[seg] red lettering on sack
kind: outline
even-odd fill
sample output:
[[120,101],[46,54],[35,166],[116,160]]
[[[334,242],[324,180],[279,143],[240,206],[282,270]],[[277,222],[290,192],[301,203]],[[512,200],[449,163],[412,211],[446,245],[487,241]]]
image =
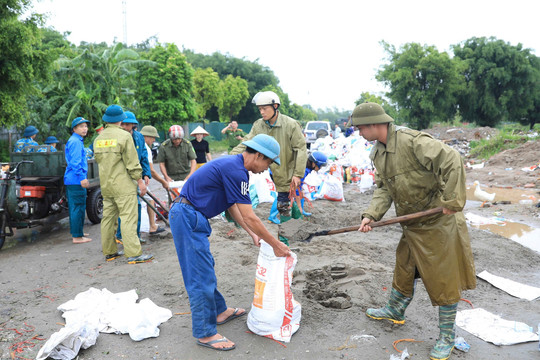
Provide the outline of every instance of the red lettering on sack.
[[258,274],[264,277],[266,275],[267,269],[263,267],[258,264],[257,265],[257,274]]
[[268,186],[271,192],[272,191],[276,191],[275,185],[271,180],[267,179],[266,179]]
[[284,280],[284,286],[285,314],[283,318],[282,327],[289,325],[291,321],[291,315],[287,316],[287,314],[293,314],[293,295],[290,286],[289,272],[293,265],[294,261],[293,256],[288,256],[285,263]]

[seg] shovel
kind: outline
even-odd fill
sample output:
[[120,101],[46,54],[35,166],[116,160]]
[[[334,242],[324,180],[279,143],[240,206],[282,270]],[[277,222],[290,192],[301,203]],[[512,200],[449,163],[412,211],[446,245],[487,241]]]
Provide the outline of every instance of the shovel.
[[[405,215],[381,221],[372,222],[368,225],[373,228],[398,223],[404,222],[409,220],[416,219],[421,217],[428,216],[440,213],[443,211],[443,207],[439,207],[432,209]],[[309,235],[304,241],[309,243],[314,236],[320,236],[337,234],[347,232],[358,231],[361,225],[357,225],[348,227],[331,230],[324,230],[309,234]]]

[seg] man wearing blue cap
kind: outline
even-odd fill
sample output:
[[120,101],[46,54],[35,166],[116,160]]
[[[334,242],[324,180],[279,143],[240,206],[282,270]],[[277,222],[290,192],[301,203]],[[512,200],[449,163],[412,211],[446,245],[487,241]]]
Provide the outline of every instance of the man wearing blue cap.
[[59,142],[59,140],[54,136],[49,136],[44,142],[44,143],[46,146],[38,148],[37,152],[57,152],[56,146]]
[[[142,169],[142,176],[146,186],[148,186],[151,175],[150,165],[148,159],[148,155],[145,143],[144,136],[139,132],[135,130],[135,127],[139,125],[133,112],[125,111],[126,117],[121,123],[121,127],[131,135],[135,146]],[[142,243],[147,242],[140,237],[141,213],[141,204],[138,198],[138,210],[137,233],[138,238]],[[121,241],[122,237],[121,230],[121,221],[119,218],[118,222],[118,226],[116,234],[117,241]]]
[[64,183],[66,187],[69,211],[70,229],[74,243],[85,243],[93,240],[84,236],[83,228],[85,217],[87,190],[89,183],[87,176],[88,168],[83,141],[88,131],[88,125],[89,121],[81,117],[77,117],[72,122],[71,126],[72,134],[66,145],[65,153],[65,157],[67,165],[64,177]]
[[[25,128],[23,135],[23,137],[16,142],[13,153],[14,152],[23,152],[23,151],[26,147],[33,146],[39,146],[39,144],[34,140],[38,133],[39,132],[35,126],[30,125]],[[28,151],[28,152],[32,152],[31,147]]]
[[126,116],[122,108],[118,105],[111,105],[106,109],[103,119],[107,124],[105,130],[94,140],[94,154],[99,166],[100,182],[103,199],[103,217],[101,223],[101,237],[103,252],[107,261],[111,261],[122,255],[118,250],[115,240],[116,223],[119,216],[122,220],[121,227],[125,255],[128,259],[128,263],[133,264],[150,261],[154,255],[143,255],[141,245],[137,235],[137,183],[142,196],[146,193],[146,186],[142,177],[142,170],[132,138],[129,134],[120,127]]
[[225,300],[217,289],[217,281],[214,269],[214,260],[210,251],[208,238],[212,232],[208,219],[213,217],[228,209],[233,218],[248,232],[256,246],[260,245],[259,240],[263,239],[273,247],[276,256],[282,257],[290,254],[288,247],[272,235],[253,211],[249,193],[249,172],[260,173],[267,170],[271,163],[280,164],[280,146],[274,138],[265,134],[261,134],[248,141],[242,143],[247,147],[241,154],[221,157],[206,164],[191,175],[184,185],[178,198],[173,202],[169,215],[169,220],[185,286],[188,293],[192,316],[192,331],[198,345],[222,351],[235,349],[235,344],[218,333],[216,326],[246,314],[244,309],[227,307]]

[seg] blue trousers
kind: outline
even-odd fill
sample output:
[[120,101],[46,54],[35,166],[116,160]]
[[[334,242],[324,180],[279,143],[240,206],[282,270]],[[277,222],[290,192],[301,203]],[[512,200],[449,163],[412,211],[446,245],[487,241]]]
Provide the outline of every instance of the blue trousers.
[[85,217],[86,206],[87,190],[80,185],[66,185],[66,190],[69,210],[70,228],[71,235],[75,238],[80,237],[84,237],[83,228]]
[[215,262],[210,250],[210,244],[208,238],[211,233],[211,228],[205,216],[189,205],[181,203],[174,203],[169,213],[169,220],[186,290],[189,297],[192,319],[192,333],[195,338],[209,337],[217,334],[217,315],[225,311],[227,306],[224,298],[217,289],[217,281],[214,269]]
[[[141,205],[139,197],[137,195],[138,207],[138,212],[137,231],[137,236],[140,240],[140,236],[141,216]],[[121,220],[122,219],[118,218],[118,225],[116,234],[116,238],[118,239],[122,239],[121,228]]]

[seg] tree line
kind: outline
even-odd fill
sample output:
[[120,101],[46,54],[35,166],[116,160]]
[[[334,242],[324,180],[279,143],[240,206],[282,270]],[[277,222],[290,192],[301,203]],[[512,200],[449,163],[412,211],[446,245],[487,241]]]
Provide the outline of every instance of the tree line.
[[[71,120],[80,115],[91,121],[91,128],[98,125],[107,106],[114,103],[134,112],[139,118],[163,131],[173,124],[200,120],[250,123],[259,118],[256,107],[251,104],[251,99],[257,91],[271,90],[280,95],[282,112],[302,121],[344,118],[352,110],[326,109],[314,110],[311,106],[292,103],[279,85],[279,79],[271,69],[254,61],[219,53],[205,55],[186,49],[180,49],[174,44],[161,44],[155,36],[135,45],[127,47],[120,43],[110,45],[83,42],[77,46],[67,40],[69,33],[61,33],[46,27],[40,14],[32,14],[22,21],[20,16],[31,8],[31,0],[0,0],[0,112],[0,124],[6,127],[15,125],[21,128],[29,124],[36,125],[43,135],[53,131],[58,136],[67,140]],[[428,128],[430,123],[451,121],[456,118],[483,126],[495,126],[503,121],[518,122],[533,127],[539,120],[540,86],[540,63],[537,56],[520,44],[515,46],[498,39],[481,37],[469,39],[452,47],[452,55],[438,50],[433,46],[408,43],[398,49],[385,42],[380,42],[388,56],[375,75],[389,90],[384,96],[363,91],[356,102],[373,101],[381,103],[388,113],[398,121],[418,129]]]

